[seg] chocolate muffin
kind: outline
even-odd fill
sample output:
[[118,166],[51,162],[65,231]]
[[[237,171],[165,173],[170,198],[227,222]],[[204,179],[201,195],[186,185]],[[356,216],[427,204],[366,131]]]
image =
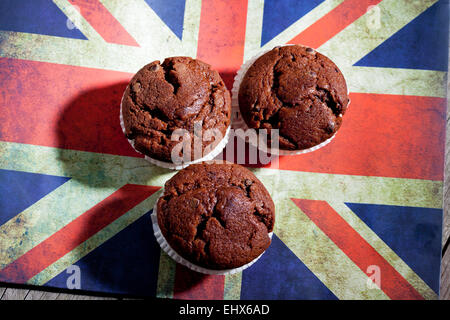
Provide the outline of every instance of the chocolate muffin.
[[[200,122],[203,135],[207,129],[217,128],[224,138],[227,129],[230,124],[231,110],[231,101],[229,92],[217,71],[212,70],[209,65],[201,61],[187,57],[172,57],[164,60],[162,64],[158,61],[150,63],[137,72],[126,89],[122,103],[122,113],[126,137],[134,142],[135,149],[151,158],[172,163],[171,154],[173,148],[180,142],[171,140],[172,133],[177,129],[186,129],[191,136],[191,159],[194,160],[200,157],[194,157],[193,137],[194,123]],[[219,143],[213,139],[209,141],[202,141],[202,154],[209,145]],[[182,151],[178,154],[182,156]]]
[[248,69],[240,85],[238,95],[239,107],[243,118],[249,128],[262,129],[279,129],[280,139],[279,143],[280,149],[295,150],[308,149],[321,143],[333,136],[340,127],[349,102],[346,83],[341,71],[330,59],[310,48],[295,45],[274,48],[257,59]]
[[250,262],[262,254],[271,242],[269,234],[273,229],[275,216],[274,204],[268,192],[260,181],[247,169],[239,165],[227,163],[203,163],[191,165],[180,171],[165,184],[164,193],[157,202],[157,212],[158,224],[164,237],[173,249],[180,255],[191,262],[202,267],[219,270],[237,268]]

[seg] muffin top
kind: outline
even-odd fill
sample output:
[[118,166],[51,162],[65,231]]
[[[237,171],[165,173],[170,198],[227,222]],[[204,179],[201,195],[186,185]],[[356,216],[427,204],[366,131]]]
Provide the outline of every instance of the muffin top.
[[275,215],[274,204],[268,192],[260,181],[247,169],[239,165],[227,163],[203,163],[191,165],[180,171],[165,184],[164,193],[157,202],[157,210],[158,224],[165,238],[173,249],[179,254],[193,263],[211,269],[226,269],[235,268],[246,264],[259,256],[269,246],[271,241],[268,234],[273,230]]
[[[199,123],[204,135],[206,130],[214,128],[218,129],[223,137],[230,123],[231,111],[231,102],[230,95],[217,71],[211,70],[210,65],[198,60],[187,57],[172,57],[164,60],[162,64],[158,61],[150,63],[137,72],[126,89],[122,103],[122,112],[126,137],[134,142],[134,147],[142,153],[154,159],[170,162],[172,149],[180,142],[171,140],[173,131],[177,129],[186,129],[192,137],[194,130],[194,123]],[[204,141],[202,143],[202,151],[212,143],[218,143],[221,139]],[[192,146],[192,160],[199,158],[194,156],[194,149]],[[192,145],[195,139],[191,139]]]
[[321,143],[334,135],[341,125],[342,117],[345,113],[349,101],[345,79],[339,69],[330,59],[310,48],[295,45],[275,48],[261,56],[250,66],[241,83],[238,96],[240,110],[243,118],[249,128],[274,129],[279,129],[280,140],[279,145],[281,149],[296,150],[306,149]]

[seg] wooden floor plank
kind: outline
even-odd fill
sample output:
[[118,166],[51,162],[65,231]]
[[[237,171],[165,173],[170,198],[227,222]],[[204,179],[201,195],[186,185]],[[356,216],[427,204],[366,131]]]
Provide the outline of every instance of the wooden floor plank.
[[27,289],[7,288],[3,294],[2,299],[3,300],[24,300],[29,291],[28,289]]
[[440,298],[442,300],[450,300],[450,249],[449,251],[448,249],[443,258],[441,266],[441,279]]
[[[445,149],[446,153],[444,180],[444,209],[443,230],[443,234],[442,241],[443,247],[450,237],[450,176],[450,98],[447,102],[447,116],[446,139],[446,145]],[[450,92],[450,81],[448,80],[447,88],[447,92]]]
[[[447,112],[446,135],[445,155],[446,157],[444,175],[444,201],[443,238],[443,248],[446,248],[441,264],[441,273],[440,294],[440,298],[444,300],[450,300],[450,246],[445,246],[449,240],[450,234],[450,99],[447,99]],[[450,78],[447,76],[447,97],[449,97],[450,89]],[[448,58],[448,65],[450,68],[450,55]],[[449,33],[449,41],[450,39],[450,31]],[[449,43],[449,50],[450,48],[450,41]]]
[[117,300],[117,298],[109,297],[93,296],[89,296],[77,295],[77,298],[74,300]]
[[94,296],[82,295],[63,293],[61,293],[57,296],[56,300],[115,300],[115,298],[108,297]]
[[0,301],[3,295],[6,290],[6,287],[0,287]]
[[57,296],[58,298],[59,293],[55,292],[50,292],[38,290],[30,290],[30,291],[26,297],[25,300],[56,300]]

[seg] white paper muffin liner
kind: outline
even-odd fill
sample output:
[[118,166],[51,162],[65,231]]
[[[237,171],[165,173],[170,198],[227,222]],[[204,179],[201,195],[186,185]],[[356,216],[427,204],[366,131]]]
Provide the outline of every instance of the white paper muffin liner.
[[[242,117],[240,112],[239,105],[238,96],[240,85],[247,71],[259,57],[272,50],[273,49],[266,49],[261,51],[243,63],[237,73],[234,80],[232,91],[232,128],[237,129],[248,130],[249,128]],[[309,153],[317,150],[329,144],[334,138],[339,130],[334,135],[319,144],[307,149],[297,150],[289,150],[277,148],[269,148],[265,145],[256,144],[250,139],[249,143],[250,143],[255,147],[265,152],[275,155],[296,155]],[[310,47],[296,44],[286,44],[275,47],[294,46],[301,46],[306,48]],[[350,98],[347,107],[348,108],[350,104]],[[317,50],[313,49],[315,52],[319,52]],[[350,94],[348,90],[347,95]]]
[[[159,197],[155,203],[151,217],[154,234],[158,243],[164,252],[170,256],[174,260],[184,266],[194,271],[205,274],[214,275],[228,275],[237,273],[242,271],[248,268],[256,262],[263,255],[265,251],[260,255],[256,258],[250,262],[238,268],[218,270],[216,269],[210,269],[199,266],[187,260],[178,254],[169,244],[163,235],[158,224],[157,211],[157,205]],[[271,240],[272,239],[273,231],[268,234]],[[162,195],[164,192],[163,187],[160,191]]]
[[[198,163],[200,162],[213,160],[217,156],[220,154],[227,144],[230,136],[231,128],[231,123],[226,131],[224,136],[216,146],[207,154],[204,157],[187,162],[184,162],[180,164],[176,164],[169,162],[154,159],[146,155],[139,151],[135,147],[134,140],[127,139],[130,144],[134,150],[140,154],[144,155],[144,159],[153,164],[163,168],[175,170],[179,170],[184,168],[192,164]],[[122,97],[120,107],[120,125],[125,136],[126,132],[122,112],[122,106],[125,96],[126,88]],[[126,87],[128,88],[130,84]]]

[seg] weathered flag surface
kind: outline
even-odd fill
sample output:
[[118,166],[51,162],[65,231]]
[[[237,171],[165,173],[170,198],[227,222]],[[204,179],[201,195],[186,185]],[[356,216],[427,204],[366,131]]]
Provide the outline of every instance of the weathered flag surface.
[[[449,0],[265,0],[128,0],[0,0],[0,282],[25,284],[111,293],[189,299],[437,299],[439,292],[446,99]],[[181,54],[200,58],[219,70],[230,89],[236,71],[243,62],[262,50],[287,43],[298,43],[316,48],[337,63],[347,79],[352,102],[339,133],[329,145],[313,153],[278,158],[279,169],[252,168],[271,193],[276,204],[276,225],[271,246],[257,263],[242,273],[226,276],[208,276],[195,273],[175,263],[161,251],[154,238],[150,220],[151,209],[164,183],[174,172],[152,166],[131,148],[121,131],[118,118],[120,99],[130,77],[147,62]]]

